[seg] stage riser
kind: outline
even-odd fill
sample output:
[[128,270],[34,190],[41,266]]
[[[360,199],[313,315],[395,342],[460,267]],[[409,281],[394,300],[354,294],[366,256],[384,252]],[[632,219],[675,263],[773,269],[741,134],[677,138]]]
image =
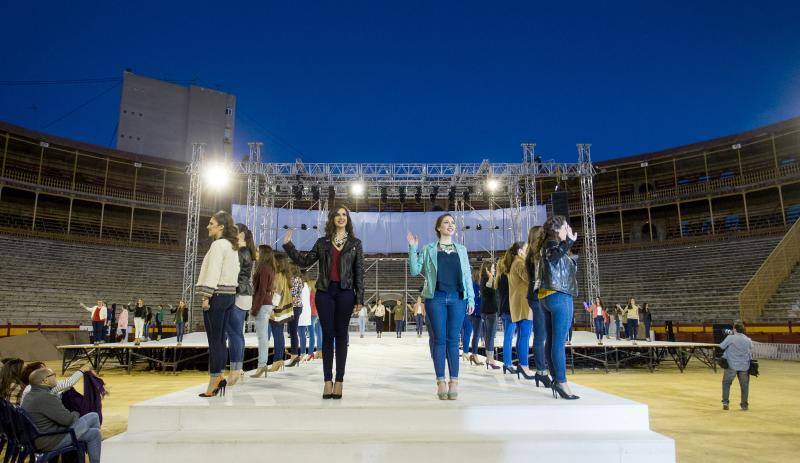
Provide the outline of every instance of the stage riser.
[[160,461],[196,463],[207,461],[250,461],[254,459],[274,461],[386,462],[391,463],[426,462],[431,461],[469,463],[548,461],[563,463],[589,462],[594,463],[674,463],[675,450],[673,441],[651,432],[630,433],[622,439],[606,432],[583,435],[576,433],[547,436],[515,436],[504,440],[500,438],[466,434],[449,439],[434,435],[427,437],[414,432],[415,439],[405,436],[376,436],[370,439],[349,436],[329,442],[321,436],[299,432],[295,435],[258,433],[233,434],[227,431],[218,435],[182,433],[145,440],[126,440],[116,437],[104,442],[103,460],[118,463],[140,463],[144,456],[157,456]]
[[[407,432],[411,422],[415,433],[436,432],[442,428],[465,433],[485,432],[490,429],[492,434],[563,431],[568,432],[591,432],[597,429],[604,429],[610,432],[639,431],[649,429],[647,406],[638,404],[605,406],[568,404],[554,400],[554,406],[514,406],[455,408],[449,409],[434,401],[428,408],[422,409],[411,405],[406,409],[385,409],[377,404],[373,407],[347,408],[343,402],[324,402],[319,408],[309,409],[285,407],[243,407],[239,406],[168,408],[133,406],[130,411],[128,432],[161,431],[202,431],[208,429],[208,423],[216,421],[225,423],[225,429],[231,431],[248,431],[261,428],[264,432],[280,432],[287,429],[325,434],[363,434],[378,429],[389,434]],[[219,402],[225,399],[210,399]]]

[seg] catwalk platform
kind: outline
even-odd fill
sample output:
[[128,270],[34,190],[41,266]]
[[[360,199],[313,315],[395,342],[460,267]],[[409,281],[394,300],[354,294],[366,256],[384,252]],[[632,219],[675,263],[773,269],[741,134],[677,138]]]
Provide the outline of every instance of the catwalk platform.
[[381,339],[352,337],[343,400],[322,400],[321,359],[228,388],[226,396],[204,399],[197,396],[205,388],[203,384],[131,406],[127,432],[104,441],[103,460],[118,463],[160,460],[173,462],[244,461],[261,458],[273,461],[387,462],[502,462],[539,461],[610,463],[631,462],[675,462],[674,441],[649,429],[648,406],[573,384],[574,392],[582,397],[577,401],[555,400],[549,390],[535,387],[534,382],[460,363],[460,398],[456,401],[438,401],[426,337],[406,336],[398,340],[391,332]]
[[[617,370],[622,367],[638,367],[647,368],[652,371],[661,364],[674,365],[682,372],[692,359],[716,371],[716,365],[714,361],[716,344],[684,342],[648,341],[640,340],[635,343],[627,340],[604,339],[602,346],[598,344],[593,333],[575,330],[571,344],[566,347],[569,368],[574,371],[575,366]],[[179,347],[174,337],[156,341],[143,342],[138,346],[131,342],[116,343],[63,345],[57,346],[62,354],[62,373],[85,362],[89,362],[97,372],[108,365],[125,368],[131,372],[137,363],[146,362],[162,370],[176,371],[183,365],[200,360],[207,355],[208,345],[204,331],[186,334],[182,343]],[[254,365],[254,359],[257,354],[257,339],[255,333],[245,333],[246,366]],[[395,332],[384,332],[382,342],[389,346],[395,338]],[[499,352],[503,344],[503,332],[498,332],[495,343]],[[415,332],[405,332],[402,339],[417,338]],[[358,333],[351,333],[351,341],[359,341]],[[376,335],[372,332],[367,334],[365,339],[374,339]],[[485,350],[481,346],[479,354],[485,355]],[[427,333],[422,336],[427,343]]]

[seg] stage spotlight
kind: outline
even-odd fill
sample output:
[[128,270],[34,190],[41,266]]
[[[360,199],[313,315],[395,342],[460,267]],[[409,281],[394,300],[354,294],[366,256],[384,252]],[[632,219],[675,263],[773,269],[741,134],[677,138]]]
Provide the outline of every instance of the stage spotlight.
[[355,196],[362,196],[365,190],[365,186],[363,182],[359,181],[355,181],[355,182],[351,184],[350,190],[351,194]]
[[303,223],[300,228],[302,229],[300,230],[306,230],[308,229],[307,225]]
[[467,225],[465,226],[465,230],[470,230],[471,228],[471,226]]
[[315,224],[312,228],[312,229],[317,230],[318,230],[318,226],[316,225]]
[[284,230],[288,230],[290,228],[289,226],[285,224],[283,227]]
[[498,180],[493,178],[489,178],[486,183],[486,187],[488,191],[493,192],[497,191],[500,185]]
[[500,229],[499,225],[495,225],[494,229],[496,230]]
[[227,163],[217,161],[213,161],[206,164],[203,169],[203,177],[207,185],[213,189],[220,190],[228,186],[231,178],[231,173],[230,168]]
[[481,224],[477,224],[476,226],[476,230],[480,230],[478,231],[482,230],[482,226]]
[[539,155],[535,155],[534,158],[534,162],[537,163],[542,163],[542,157]]

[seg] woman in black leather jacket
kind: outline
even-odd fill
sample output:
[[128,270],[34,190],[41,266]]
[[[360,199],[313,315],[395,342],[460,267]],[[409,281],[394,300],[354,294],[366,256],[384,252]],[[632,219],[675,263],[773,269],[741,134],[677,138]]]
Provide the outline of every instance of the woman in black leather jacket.
[[257,256],[257,249],[254,243],[253,234],[245,224],[239,223],[235,225],[238,231],[238,253],[240,268],[238,276],[235,303],[233,309],[228,316],[225,328],[225,334],[228,340],[230,364],[230,374],[227,385],[234,386],[242,375],[244,351],[244,327],[245,317],[252,305],[253,287],[252,283],[253,263]]
[[563,216],[553,216],[545,222],[544,227],[546,235],[540,262],[541,283],[538,293],[539,301],[544,313],[547,331],[546,352],[550,360],[551,373],[553,377],[552,387],[554,396],[558,395],[567,399],[576,399],[580,397],[572,394],[566,380],[566,361],[565,346],[573,318],[573,297],[577,296],[576,262],[567,254],[577,237]]
[[[323,399],[341,399],[348,346],[348,328],[351,315],[363,305],[364,295],[364,271],[362,242],[354,236],[352,223],[348,208],[340,206],[330,210],[325,230],[325,236],[318,239],[311,250],[302,255],[291,242],[292,231],[288,230],[283,240],[283,247],[289,257],[300,266],[306,268],[319,261],[319,276],[317,280],[315,300],[319,318],[323,333],[323,370],[325,383],[323,393]],[[335,342],[336,376],[333,382],[334,338]]]

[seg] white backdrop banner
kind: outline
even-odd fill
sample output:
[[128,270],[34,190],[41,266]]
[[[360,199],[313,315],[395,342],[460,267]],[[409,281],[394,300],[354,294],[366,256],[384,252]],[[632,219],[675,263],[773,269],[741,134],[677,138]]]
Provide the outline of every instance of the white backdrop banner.
[[[365,253],[372,254],[405,253],[408,249],[406,235],[409,230],[418,236],[422,244],[433,241],[436,237],[434,229],[435,221],[443,212],[365,212],[351,213],[355,235],[362,240]],[[463,224],[470,229],[457,231],[463,235],[465,244],[470,251],[491,250],[493,233],[495,250],[507,249],[513,242],[513,225],[511,209],[465,211]],[[279,244],[285,232],[285,225],[293,229],[293,241],[299,250],[307,250],[311,248],[318,237],[323,233],[327,217],[319,217],[320,211],[276,208],[271,210],[259,207],[257,211],[257,223],[261,224],[265,214],[271,212],[273,228],[277,229],[276,240]],[[533,225],[542,225],[546,217],[545,205],[521,209],[520,228],[525,229],[525,216],[529,208]],[[236,223],[244,223],[246,206],[234,204],[232,211]],[[267,243],[267,236],[261,236],[254,230],[258,244],[271,244],[274,248],[276,243]],[[527,231],[520,230],[518,236],[527,237]],[[492,222],[496,228],[492,234]],[[306,225],[306,230],[301,229],[302,225]],[[454,217],[458,220],[458,215],[454,213]],[[313,229],[317,224],[319,229]]]

